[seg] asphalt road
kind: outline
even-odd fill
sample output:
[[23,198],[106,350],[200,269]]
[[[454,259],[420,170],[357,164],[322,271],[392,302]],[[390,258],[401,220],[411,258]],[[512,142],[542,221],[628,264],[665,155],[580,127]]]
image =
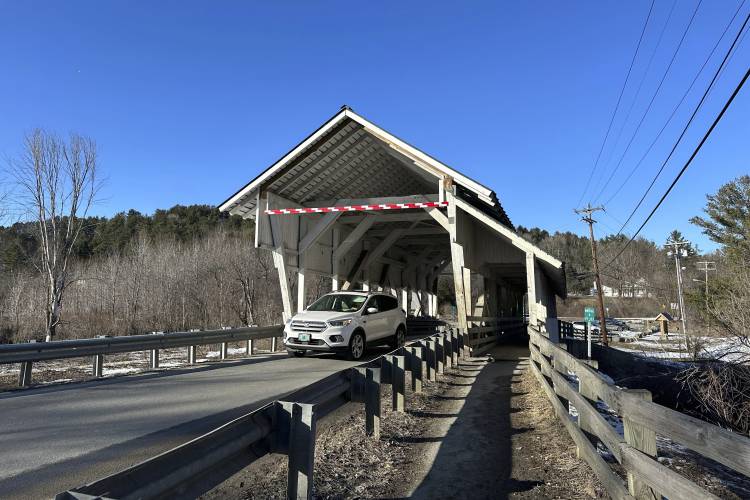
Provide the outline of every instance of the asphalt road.
[[181,369],[173,369],[97,381],[18,391],[0,395],[0,498],[49,498],[60,492],[92,481],[125,468],[196,437],[234,418],[341,369],[357,364],[327,355],[288,359],[284,353]]

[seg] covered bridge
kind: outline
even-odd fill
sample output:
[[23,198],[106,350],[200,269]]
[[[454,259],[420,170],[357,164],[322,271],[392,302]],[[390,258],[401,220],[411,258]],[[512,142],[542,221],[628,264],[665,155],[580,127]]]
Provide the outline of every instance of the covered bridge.
[[[437,315],[437,277],[445,270],[451,270],[456,294],[456,320],[462,332],[490,330],[493,319],[527,317],[531,325],[545,326],[547,318],[556,318],[555,296],[566,296],[564,264],[518,236],[494,191],[455,170],[377,126],[345,106],[319,128],[220,205],[220,210],[256,220],[255,246],[272,252],[278,274],[285,320],[306,305],[306,279],[312,273],[331,277],[333,289],[377,288],[392,291],[411,315]],[[550,321],[549,330],[556,329],[556,321]]]

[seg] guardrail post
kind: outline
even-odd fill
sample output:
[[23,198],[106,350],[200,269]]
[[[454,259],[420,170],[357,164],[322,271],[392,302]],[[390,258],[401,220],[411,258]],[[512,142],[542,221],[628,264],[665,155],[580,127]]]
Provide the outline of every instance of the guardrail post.
[[366,415],[365,422],[366,434],[376,439],[380,438],[381,399],[381,370],[377,368],[366,368],[365,393],[365,409]]
[[155,369],[159,367],[159,350],[157,349],[153,349],[151,350],[150,351],[150,355],[149,359],[150,363],[150,367],[151,369]]
[[366,435],[379,439],[380,433],[381,397],[380,391],[381,369],[377,368],[370,368],[354,367],[351,372],[351,382],[350,395],[349,399],[354,402],[360,402],[365,404],[365,429]]
[[436,342],[433,340],[427,340],[426,343],[426,356],[427,378],[430,381],[436,381]]
[[411,373],[412,389],[414,393],[422,393],[423,374],[425,370],[423,358],[423,347],[408,347],[407,351],[409,358],[409,368]]
[[452,350],[451,348],[452,356],[452,364],[454,367],[458,367],[459,352],[460,346],[459,348],[458,336],[454,329],[449,329],[451,341]]
[[443,375],[444,373],[445,352],[444,343],[444,339],[442,335],[435,338],[435,347],[436,371],[438,375]]
[[383,355],[381,358],[381,373],[380,384],[392,384],[393,362],[394,355]]
[[197,350],[197,346],[192,345],[194,346],[188,346],[188,364],[191,365],[196,364]]
[[306,499],[311,498],[313,483],[313,469],[315,450],[316,418],[314,405],[292,402],[278,401],[276,405],[275,418],[273,425],[275,432],[273,447],[274,452],[288,454],[288,468],[287,499]]
[[248,357],[253,355],[254,345],[253,339],[248,339],[247,341],[246,350],[246,354]]
[[405,356],[392,356],[392,365],[391,363],[392,372],[391,376],[392,382],[392,395],[393,411],[404,412],[405,402]]
[[220,344],[220,359],[224,361],[227,357],[228,351],[228,343],[225,342]]
[[[636,423],[627,418],[628,408],[627,402],[624,403],[622,411],[622,416],[624,432],[624,437],[627,444],[640,451],[652,457],[656,458],[657,454],[656,437],[656,433],[652,430],[642,425]],[[661,496],[656,493],[644,483],[638,479],[638,477],[628,470],[627,475],[628,488],[631,495],[637,499],[643,499],[660,498]],[[624,390],[629,397],[635,397],[648,401],[652,401],[652,395],[650,391],[646,390],[629,390]]]
[[450,333],[443,333],[443,337],[444,341],[443,341],[445,356],[445,368],[450,370],[453,366],[453,347]]
[[103,354],[93,355],[92,364],[92,376],[96,378],[102,377],[103,371],[103,362],[104,358]]
[[31,386],[32,382],[32,362],[27,361],[21,363],[20,371],[19,376],[19,387],[27,387]]
[[276,352],[277,346],[277,338],[275,337],[272,338],[271,347],[271,352]]

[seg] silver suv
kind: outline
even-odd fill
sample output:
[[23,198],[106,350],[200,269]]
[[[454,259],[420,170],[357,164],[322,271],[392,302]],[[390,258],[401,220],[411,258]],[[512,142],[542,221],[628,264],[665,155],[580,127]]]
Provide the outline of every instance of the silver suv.
[[320,298],[303,311],[297,314],[288,321],[284,329],[284,343],[289,355],[301,357],[308,351],[325,351],[345,354],[349,359],[358,360],[362,358],[368,345],[387,343],[395,348],[404,345],[406,334],[406,319],[405,312],[399,308],[397,299],[391,295],[378,292],[341,291],[328,294]]

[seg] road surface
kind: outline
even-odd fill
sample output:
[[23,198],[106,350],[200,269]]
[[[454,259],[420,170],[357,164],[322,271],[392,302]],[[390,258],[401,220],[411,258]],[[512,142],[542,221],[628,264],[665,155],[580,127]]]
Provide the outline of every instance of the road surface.
[[[284,353],[185,368],[146,373],[104,380],[17,391],[0,395],[0,498],[49,498],[60,492],[92,481],[130,466],[196,437],[228,421],[341,369],[357,364],[327,355],[288,359]],[[376,348],[374,355],[386,350]]]

